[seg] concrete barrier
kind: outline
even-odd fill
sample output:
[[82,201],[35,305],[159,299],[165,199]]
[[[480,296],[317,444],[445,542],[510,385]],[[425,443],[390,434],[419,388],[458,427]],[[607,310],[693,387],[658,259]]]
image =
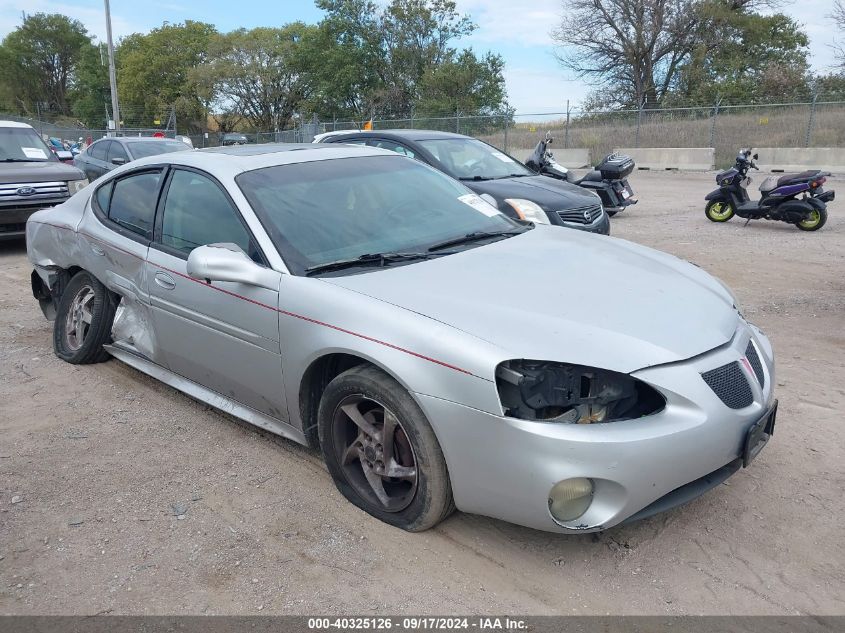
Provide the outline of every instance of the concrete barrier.
[[[566,168],[583,168],[591,166],[590,159],[590,151],[586,148],[573,148],[569,149],[552,147],[555,161]],[[534,148],[516,148],[507,152],[517,159],[523,162],[530,156]]]
[[705,171],[715,169],[715,148],[617,148],[616,152],[631,156],[634,160],[638,169],[652,169],[656,170],[665,169],[698,170]]
[[845,148],[754,148],[754,152],[759,154],[758,165],[761,171],[798,172],[810,169],[819,169],[836,173],[845,173]]

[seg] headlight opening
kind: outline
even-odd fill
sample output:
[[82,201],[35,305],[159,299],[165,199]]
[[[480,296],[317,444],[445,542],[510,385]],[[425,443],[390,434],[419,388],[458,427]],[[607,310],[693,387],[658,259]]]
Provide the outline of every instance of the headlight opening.
[[664,408],[665,400],[659,392],[645,383],[625,374],[586,366],[531,360],[511,360],[497,366],[496,379],[500,400],[506,415],[520,419],[547,422],[589,424],[633,419],[656,413]]

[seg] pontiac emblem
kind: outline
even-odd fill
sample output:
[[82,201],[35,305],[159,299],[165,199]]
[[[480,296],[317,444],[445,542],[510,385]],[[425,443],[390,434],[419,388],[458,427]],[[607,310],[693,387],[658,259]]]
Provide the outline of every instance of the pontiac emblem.
[[33,187],[29,186],[23,186],[16,190],[17,195],[22,196],[30,196],[36,194],[37,190]]

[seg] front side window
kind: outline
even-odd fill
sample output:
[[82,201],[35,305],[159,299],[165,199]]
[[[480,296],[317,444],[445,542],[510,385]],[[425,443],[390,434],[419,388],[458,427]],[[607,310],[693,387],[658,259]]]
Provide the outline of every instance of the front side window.
[[411,150],[403,145],[394,141],[382,139],[378,139],[370,142],[371,146],[389,150],[412,158],[416,157],[415,153]]
[[181,141],[166,139],[161,139],[150,141],[129,141],[127,144],[130,152],[135,159],[168,153],[190,150],[191,148]]
[[308,269],[335,261],[379,253],[427,252],[428,248],[443,242],[478,232],[520,231],[522,227],[479,199],[462,185],[442,173],[415,161],[406,161],[393,156],[369,156],[318,161],[270,167],[243,173],[235,179],[291,270],[297,274],[304,274]]
[[433,155],[440,163],[445,171],[456,178],[466,180],[486,180],[516,176],[530,176],[535,174],[523,165],[495,148],[479,140],[467,138],[444,138],[422,140],[416,141]]
[[115,158],[124,160],[124,162],[129,162],[129,158],[122,144],[118,142],[111,142],[109,151],[108,156],[108,161],[112,162]]
[[0,162],[43,162],[56,159],[53,153],[34,129],[27,127],[0,127]]
[[152,239],[153,226],[161,171],[148,171],[118,179],[114,184],[108,211],[108,218],[115,223],[128,230],[147,239]]
[[234,243],[254,260],[260,262],[261,257],[257,247],[240,219],[240,215],[218,185],[208,178],[198,173],[182,170],[175,170],[171,179],[164,206],[160,241],[163,245],[181,252],[187,255],[198,246],[217,243]]
[[92,158],[102,161],[106,161],[107,157],[107,153],[108,147],[111,143],[110,141],[98,141],[89,147],[87,151]]

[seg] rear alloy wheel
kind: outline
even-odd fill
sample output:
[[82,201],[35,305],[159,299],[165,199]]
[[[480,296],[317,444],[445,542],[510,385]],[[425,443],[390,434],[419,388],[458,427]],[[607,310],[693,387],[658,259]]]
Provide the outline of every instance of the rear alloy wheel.
[[799,221],[796,225],[800,230],[807,231],[815,231],[821,228],[826,223],[827,217],[826,209],[813,209],[804,220]]
[[715,200],[708,202],[705,208],[705,214],[708,219],[714,222],[726,222],[734,216],[734,210],[731,203],[719,200]]
[[78,273],[69,281],[62,294],[57,311],[53,337],[54,351],[59,358],[73,364],[87,364],[105,361],[110,355],[103,349],[103,345],[109,343],[111,328],[116,308],[114,296],[93,276],[84,271]]
[[382,521],[409,531],[421,531],[436,525],[454,510],[446,465],[438,442],[425,416],[405,389],[381,371],[371,366],[358,366],[336,377],[327,387],[320,402],[318,428],[323,456],[337,488],[352,503]]

